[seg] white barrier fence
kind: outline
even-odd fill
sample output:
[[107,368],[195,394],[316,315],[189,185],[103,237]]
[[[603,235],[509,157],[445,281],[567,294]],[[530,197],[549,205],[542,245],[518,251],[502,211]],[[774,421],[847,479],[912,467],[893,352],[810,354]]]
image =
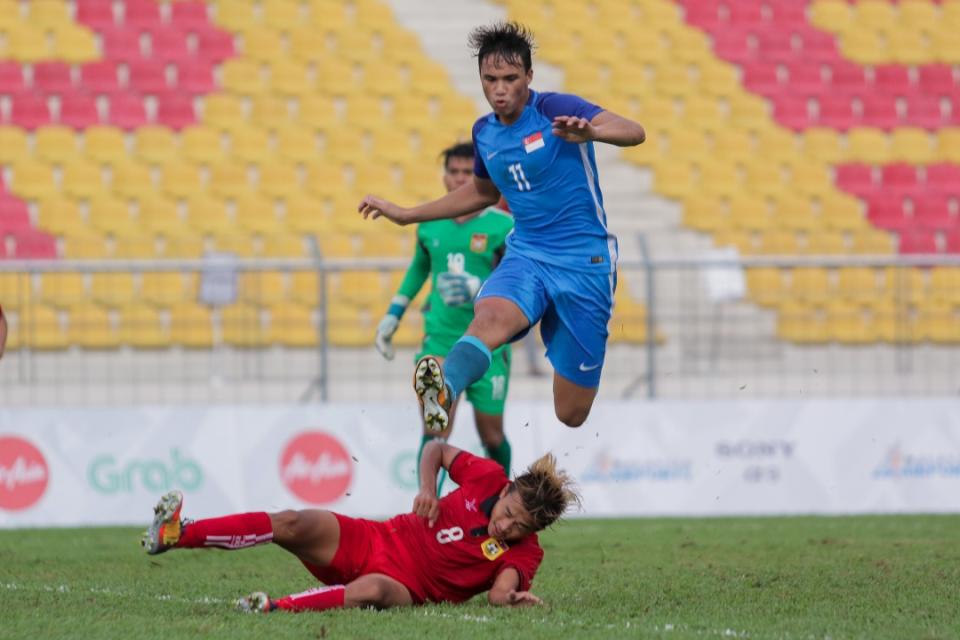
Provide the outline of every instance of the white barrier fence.
[[[558,424],[548,403],[515,403],[508,405],[507,430],[513,447],[515,472],[549,449],[580,482],[586,516],[885,513],[890,512],[960,512],[960,404],[955,399],[782,402],[640,402],[599,404],[585,426],[572,430]],[[363,405],[338,404],[317,406],[103,409],[0,409],[0,527],[64,525],[145,524],[157,497],[171,488],[182,488],[187,496],[186,516],[201,517],[251,510],[322,507],[357,516],[382,517],[408,510],[415,494],[415,455],[419,439],[416,410],[410,403]],[[453,443],[475,452],[481,452],[469,411],[461,411]]]

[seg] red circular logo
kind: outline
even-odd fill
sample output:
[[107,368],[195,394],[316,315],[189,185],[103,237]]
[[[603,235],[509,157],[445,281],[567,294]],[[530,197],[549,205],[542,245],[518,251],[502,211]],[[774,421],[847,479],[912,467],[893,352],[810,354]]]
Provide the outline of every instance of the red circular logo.
[[15,511],[29,508],[41,498],[47,487],[49,475],[47,464],[41,452],[29,442],[19,437],[7,436],[0,438],[0,509]]
[[348,490],[352,477],[352,463],[350,455],[340,442],[332,436],[318,431],[308,431],[300,434],[292,439],[285,448],[280,459],[280,475],[283,482],[292,493],[305,502],[318,505],[332,502],[338,499]]

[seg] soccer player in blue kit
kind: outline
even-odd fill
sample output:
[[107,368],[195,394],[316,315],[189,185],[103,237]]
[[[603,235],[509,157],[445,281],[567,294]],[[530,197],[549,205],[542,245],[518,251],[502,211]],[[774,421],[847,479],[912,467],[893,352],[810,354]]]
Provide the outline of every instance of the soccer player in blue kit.
[[508,238],[506,256],[475,297],[475,316],[465,335],[453,346],[443,364],[428,354],[417,363],[414,383],[428,429],[445,430],[452,401],[490,367],[491,351],[522,336],[539,321],[547,355],[554,368],[554,405],[558,420],[571,427],[580,426],[588,416],[599,386],[616,283],[617,238],[608,231],[592,142],[634,147],[645,140],[642,126],[573,95],[532,91],[532,36],[526,28],[510,21],[473,30],[469,43],[476,52],[483,91],[493,111],[477,120],[472,130],[476,153],[473,180],[437,200],[407,209],[369,194],[357,207],[364,218],[384,217],[401,225],[455,217],[493,205],[503,194],[515,218],[515,229]]

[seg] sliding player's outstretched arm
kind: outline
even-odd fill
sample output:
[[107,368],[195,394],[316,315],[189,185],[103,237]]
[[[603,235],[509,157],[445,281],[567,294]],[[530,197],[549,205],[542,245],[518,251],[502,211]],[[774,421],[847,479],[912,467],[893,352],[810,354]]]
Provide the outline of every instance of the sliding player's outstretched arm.
[[374,219],[382,216],[401,226],[409,224],[434,220],[453,218],[480,210],[499,202],[500,193],[492,181],[475,176],[472,180],[436,200],[410,208],[404,208],[390,201],[371,195],[364,197],[357,209],[363,217]]
[[520,576],[517,570],[512,567],[507,567],[497,576],[488,594],[488,602],[495,606],[514,606],[512,607],[539,605],[543,604],[543,600],[529,591],[518,591],[521,583]]
[[422,452],[420,467],[420,490],[414,501],[413,512],[427,520],[428,526],[433,527],[439,515],[439,500],[437,496],[437,476],[441,467],[449,471],[454,460],[462,450],[438,440],[433,440],[425,445]]

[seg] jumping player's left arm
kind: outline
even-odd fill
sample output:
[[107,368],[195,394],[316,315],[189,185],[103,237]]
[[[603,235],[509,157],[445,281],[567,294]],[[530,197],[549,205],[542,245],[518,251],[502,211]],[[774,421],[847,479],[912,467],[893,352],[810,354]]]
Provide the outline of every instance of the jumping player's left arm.
[[640,124],[609,111],[601,111],[589,120],[583,117],[572,115],[561,115],[554,117],[552,133],[563,140],[577,144],[589,141],[601,142],[623,147],[639,145],[645,141],[645,130]]

